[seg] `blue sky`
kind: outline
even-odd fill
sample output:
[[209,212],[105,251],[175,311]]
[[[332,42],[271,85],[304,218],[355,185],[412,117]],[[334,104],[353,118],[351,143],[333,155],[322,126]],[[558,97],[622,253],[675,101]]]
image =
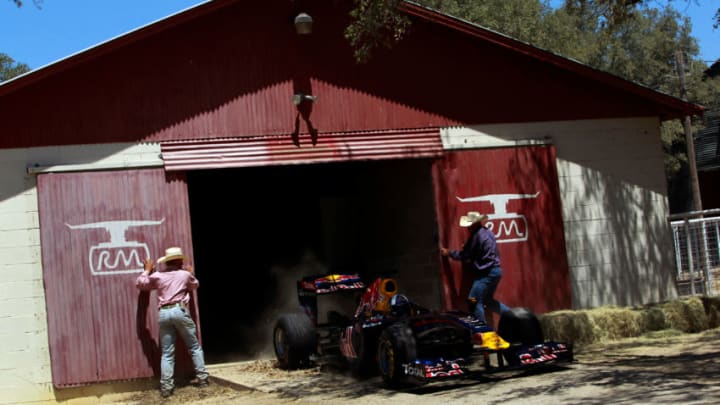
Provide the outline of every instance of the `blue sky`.
[[[24,0],[24,6],[18,9],[10,0],[0,0],[0,53],[5,53],[17,61],[25,63],[34,69],[51,63],[113,38],[122,34],[198,4],[205,2],[197,0],[43,0],[41,9],[34,6],[32,0]],[[712,17],[720,5],[720,0],[673,0],[672,4],[682,13],[691,17],[693,26],[693,35],[700,40],[700,57],[709,63],[720,58],[720,29],[712,29]],[[666,0],[656,0],[660,6]],[[554,0],[550,3],[555,3],[561,0]]]
[[720,26],[717,30],[713,28],[713,17],[718,9],[720,9],[720,0],[691,0],[687,1],[681,0],[674,0],[674,6],[682,14],[690,17],[693,28],[692,34],[699,40],[700,50],[700,57],[709,64],[720,59]]

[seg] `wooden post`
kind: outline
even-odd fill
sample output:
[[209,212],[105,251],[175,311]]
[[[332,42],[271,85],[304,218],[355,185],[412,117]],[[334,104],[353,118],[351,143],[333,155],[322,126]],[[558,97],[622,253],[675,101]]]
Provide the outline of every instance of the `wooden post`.
[[[689,167],[690,177],[694,206],[693,211],[702,211],[702,203],[697,170],[695,147],[691,124],[691,117],[687,114],[683,119],[683,125],[686,139],[687,149],[687,155]],[[676,60],[676,68],[679,80],[680,96],[684,101],[687,101],[685,81],[685,68],[683,52],[679,50],[675,52]]]

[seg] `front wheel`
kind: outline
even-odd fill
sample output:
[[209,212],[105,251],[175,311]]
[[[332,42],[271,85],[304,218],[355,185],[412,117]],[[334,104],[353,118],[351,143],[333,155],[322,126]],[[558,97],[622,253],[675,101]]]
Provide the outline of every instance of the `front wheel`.
[[498,333],[503,339],[511,344],[511,347],[503,352],[503,356],[509,364],[514,365],[519,364],[519,360],[517,357],[517,346],[522,345],[529,346],[544,343],[544,338],[540,322],[535,314],[526,308],[512,308],[502,314],[498,326]]
[[386,328],[381,334],[378,343],[378,364],[380,373],[385,384],[391,387],[399,387],[408,383],[408,378],[403,367],[404,364],[408,364],[416,360],[417,355],[416,352],[416,343],[412,331],[407,325],[401,324],[395,324]]
[[295,369],[309,365],[309,359],[315,348],[316,341],[315,328],[310,319],[304,314],[285,314],[280,317],[276,323],[273,333],[273,343],[277,359],[280,367],[284,369]]

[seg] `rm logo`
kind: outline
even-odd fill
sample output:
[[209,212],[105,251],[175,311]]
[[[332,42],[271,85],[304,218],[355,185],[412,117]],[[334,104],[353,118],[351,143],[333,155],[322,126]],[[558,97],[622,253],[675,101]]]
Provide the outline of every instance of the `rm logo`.
[[88,255],[90,270],[93,275],[107,275],[143,272],[143,259],[151,256],[147,243],[126,240],[125,233],[128,228],[138,226],[156,226],[164,223],[164,218],[158,221],[128,220],[98,222],[76,225],[64,224],[72,230],[85,229],[105,229],[110,235],[110,242],[100,242],[90,248]]
[[507,205],[510,200],[517,199],[536,199],[540,192],[533,194],[492,194],[465,198],[455,197],[461,202],[477,202],[484,201],[489,202],[493,205],[494,213],[488,213],[487,227],[495,234],[498,243],[506,243],[527,241],[528,237],[528,224],[527,219],[524,215],[512,212],[507,212]]

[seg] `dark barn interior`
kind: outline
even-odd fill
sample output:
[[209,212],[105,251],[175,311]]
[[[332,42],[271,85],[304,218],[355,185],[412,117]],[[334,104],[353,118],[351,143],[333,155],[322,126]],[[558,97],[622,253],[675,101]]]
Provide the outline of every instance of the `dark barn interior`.
[[188,173],[188,183],[195,267],[201,284],[198,294],[202,340],[208,363],[273,357],[270,334],[278,313],[298,310],[295,281],[306,275],[357,272],[368,282],[380,275],[398,278],[402,292],[403,278],[408,280],[404,290],[411,294],[413,289],[424,294],[419,298],[426,305],[439,306],[439,295],[415,282],[423,273],[438,278],[433,283],[440,290],[437,267],[428,261],[436,255],[437,239],[430,160],[414,159],[193,171]]

